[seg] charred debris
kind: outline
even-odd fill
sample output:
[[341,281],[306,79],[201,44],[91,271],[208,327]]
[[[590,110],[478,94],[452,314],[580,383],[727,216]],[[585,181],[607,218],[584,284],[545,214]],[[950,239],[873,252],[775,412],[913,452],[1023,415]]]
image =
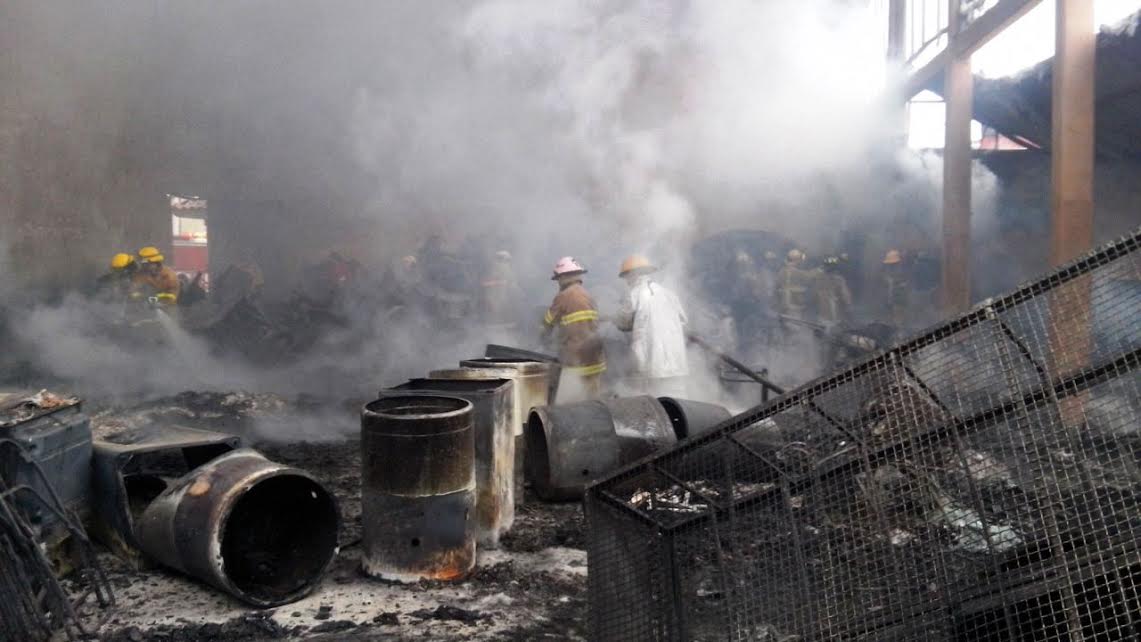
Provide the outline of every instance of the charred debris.
[[[709,428],[730,413],[715,405],[646,396],[587,403],[558,406],[559,366],[552,360],[489,356],[475,358],[380,392],[376,400],[354,410],[268,394],[189,392],[141,403],[86,411],[81,400],[42,391],[14,392],[3,397],[4,592],[6,639],[46,640],[55,635],[120,639],[218,639],[429,630],[443,639],[519,637],[555,631],[584,638],[585,539],[579,507],[558,501],[581,496],[582,487],[619,466]],[[258,441],[264,425],[288,421],[342,421],[358,413],[360,438],[296,444]],[[555,483],[571,488],[570,492],[548,493]],[[213,591],[225,597],[201,604]],[[607,416],[595,426],[590,412]],[[489,346],[492,356],[506,348]]]
[[[190,393],[87,413],[81,400],[43,390],[0,396],[3,491],[0,495],[0,581],[5,639],[104,638],[116,640],[431,637],[438,639],[826,639],[856,635],[878,640],[1135,639],[1139,601],[1138,413],[1138,318],[1141,302],[1113,285],[1136,276],[1140,231],[1021,289],[787,393],[727,354],[713,354],[775,398],[738,415],[710,402],[641,395],[559,403],[561,370],[555,358],[506,346],[488,345],[486,354],[379,391],[372,402],[335,407],[268,394]],[[308,417],[360,435],[317,443],[260,440],[260,427]],[[1046,318],[1090,331],[1063,335],[1042,328]]]

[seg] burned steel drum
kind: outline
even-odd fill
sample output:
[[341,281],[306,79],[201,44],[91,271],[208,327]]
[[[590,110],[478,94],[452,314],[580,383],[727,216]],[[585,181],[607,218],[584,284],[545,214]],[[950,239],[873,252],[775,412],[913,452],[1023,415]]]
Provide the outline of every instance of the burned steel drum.
[[498,546],[500,536],[509,530],[514,520],[514,438],[512,421],[514,417],[514,383],[511,379],[459,380],[422,378],[413,379],[396,387],[380,391],[380,398],[405,395],[446,395],[465,399],[473,404],[473,424],[475,445],[476,511],[474,526],[478,545],[494,548]]
[[363,557],[362,568],[369,576],[412,583],[422,579],[451,580],[463,578],[474,568],[476,550],[473,523],[476,489],[472,402],[457,397],[405,395],[382,398],[367,404],[361,413]]
[[561,369],[557,363],[521,358],[489,358],[485,357],[461,361],[459,366],[470,368],[490,368],[494,369],[507,368],[516,371],[515,384],[519,391],[520,401],[515,443],[517,496],[521,500],[523,496],[525,448],[524,426],[531,408],[554,404],[560,377]]
[[517,372],[516,385],[520,390],[521,402],[520,424],[515,434],[522,434],[522,425],[530,408],[555,404],[555,394],[561,369],[557,363],[545,362],[522,358],[477,358],[461,361],[460,368],[491,368],[496,369],[507,368]]
[[335,498],[306,472],[270,461],[251,449],[238,449],[217,457],[174,481],[148,505],[134,526],[139,548],[157,561],[210,584],[258,607],[268,607],[292,602],[311,592],[336,554],[339,520]]
[[537,494],[546,501],[576,500],[581,498],[586,485],[618,467],[676,443],[677,439],[670,417],[659,401],[650,395],[602,401],[594,400],[570,404],[533,408],[529,416],[526,431],[527,446],[526,457],[527,474]]
[[671,397],[657,397],[659,401],[665,410],[671,421],[676,435],[679,440],[704,434],[731,417],[731,413],[725,408],[720,405]]
[[514,489],[514,498],[517,505],[523,504],[524,494],[524,480],[523,469],[524,443],[522,431],[530,406],[525,404],[531,403],[533,390],[525,386],[519,369],[510,367],[467,367],[433,370],[427,375],[432,379],[477,380],[483,381],[502,379],[509,379],[513,381],[512,407],[510,422],[514,441],[514,463],[513,467]]

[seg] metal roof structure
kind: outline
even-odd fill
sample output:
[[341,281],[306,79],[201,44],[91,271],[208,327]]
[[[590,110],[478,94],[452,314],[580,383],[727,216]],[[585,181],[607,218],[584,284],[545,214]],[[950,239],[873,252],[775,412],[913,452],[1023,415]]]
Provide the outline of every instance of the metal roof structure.
[[[1096,45],[1096,72],[1095,140],[1097,154],[1100,158],[1141,160],[1141,71],[1141,12],[1137,12],[1112,28],[1102,30],[1098,35]],[[975,76],[973,115],[978,121],[1026,147],[1048,150],[1051,140],[1051,90],[1054,62],[1051,58],[1015,76],[994,79]],[[943,91],[941,76],[927,88],[942,95]]]

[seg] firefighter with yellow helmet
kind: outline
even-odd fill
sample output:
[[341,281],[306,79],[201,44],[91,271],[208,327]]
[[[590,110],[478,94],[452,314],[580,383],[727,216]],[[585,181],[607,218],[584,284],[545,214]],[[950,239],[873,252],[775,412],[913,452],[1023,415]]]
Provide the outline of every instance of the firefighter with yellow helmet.
[[842,260],[840,256],[830,256],[825,258],[820,270],[816,275],[815,291],[816,299],[816,309],[819,322],[830,325],[844,322],[848,320],[852,306],[852,294],[845,278],[841,271]]
[[618,275],[627,283],[629,290],[614,321],[619,330],[630,333],[630,345],[639,392],[661,396],[687,397],[687,378],[689,374],[686,347],[686,334],[687,316],[676,294],[656,281],[651,276],[658,268],[642,255],[631,255],[622,264]]
[[897,327],[905,327],[908,319],[911,302],[911,286],[902,252],[897,249],[889,249],[885,254],[882,262],[883,266],[884,291],[886,302],[886,306],[891,323]]
[[137,256],[137,262],[141,265],[132,279],[132,298],[152,298],[165,305],[176,305],[181,288],[181,284],[174,270],[164,264],[164,257],[156,247],[148,246],[140,249]]
[[97,278],[95,290],[99,296],[111,299],[125,299],[130,292],[134,277],[139,269],[138,263],[132,255],[125,253],[119,253],[113,256],[109,264],[109,271]]
[[814,279],[812,271],[804,268],[804,264],[806,257],[802,250],[794,248],[788,251],[785,263],[778,273],[776,281],[776,303],[777,311],[781,314],[802,319],[806,317],[809,304],[809,298]]

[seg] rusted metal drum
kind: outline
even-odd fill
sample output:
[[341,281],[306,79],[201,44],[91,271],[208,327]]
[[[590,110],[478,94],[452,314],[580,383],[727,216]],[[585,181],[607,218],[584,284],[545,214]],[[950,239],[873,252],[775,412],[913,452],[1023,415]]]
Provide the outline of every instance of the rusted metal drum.
[[522,427],[526,419],[526,414],[530,407],[523,404],[529,403],[528,391],[524,386],[519,370],[509,367],[464,367],[434,370],[428,374],[430,379],[482,380],[509,379],[513,381],[512,407],[512,416],[510,420],[514,442],[514,457],[513,472],[514,496],[516,505],[522,505],[524,496],[523,451]]
[[561,368],[557,363],[520,358],[489,358],[485,357],[461,361],[459,366],[468,368],[510,369],[516,371],[515,384],[519,392],[519,412],[516,426],[515,465],[517,492],[519,500],[523,499],[525,477],[524,473],[525,449],[526,443],[523,432],[530,408],[554,404]]
[[522,434],[522,425],[530,408],[554,404],[560,368],[558,364],[519,358],[478,358],[461,361],[460,368],[477,368],[510,369],[517,372],[516,385],[520,390],[521,409],[519,426],[516,434]]
[[333,559],[337,549],[339,518],[335,498],[306,472],[267,460],[261,453],[247,449],[238,449],[217,457],[173,482],[146,508],[134,527],[139,548],[157,561],[210,584],[255,606],[266,607],[290,603],[310,593]]
[[678,440],[702,435],[730,418],[731,414],[728,410],[720,405],[671,397],[658,397],[658,401],[662,404],[672,423]]
[[459,380],[422,378],[410,380],[396,387],[380,391],[380,398],[403,395],[432,396],[444,395],[462,398],[472,403],[475,450],[476,501],[475,532],[478,546],[497,548],[500,536],[509,530],[514,521],[514,438],[512,421],[515,415],[513,405],[514,383],[511,379]]
[[639,396],[603,401],[594,400],[532,409],[526,428],[527,449],[526,466],[535,491],[543,500],[556,501],[580,499],[587,484],[623,465],[675,443],[677,439],[670,418],[658,400],[650,396]]
[[363,556],[362,568],[369,576],[410,583],[423,579],[450,580],[464,578],[474,568],[476,548],[473,525],[476,487],[472,403],[459,397],[406,395],[381,398],[366,405],[361,415]]

